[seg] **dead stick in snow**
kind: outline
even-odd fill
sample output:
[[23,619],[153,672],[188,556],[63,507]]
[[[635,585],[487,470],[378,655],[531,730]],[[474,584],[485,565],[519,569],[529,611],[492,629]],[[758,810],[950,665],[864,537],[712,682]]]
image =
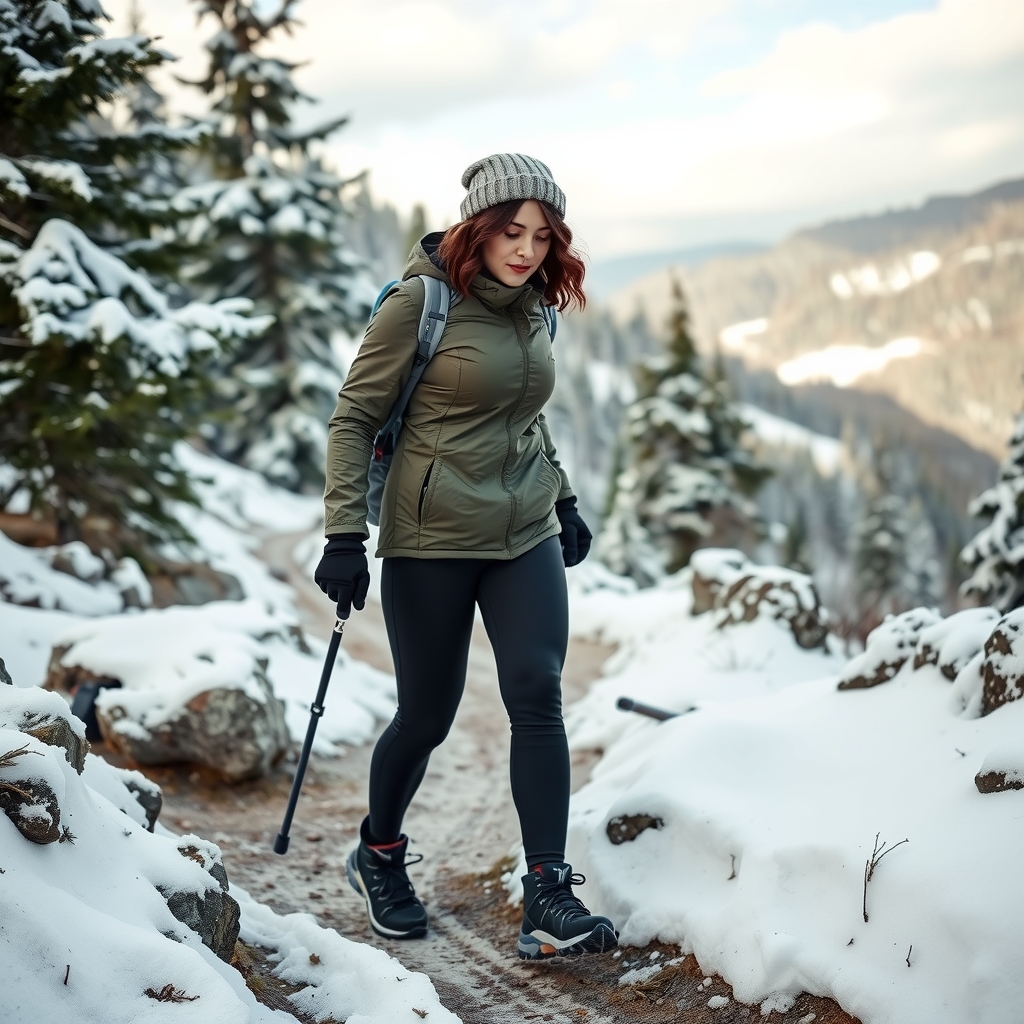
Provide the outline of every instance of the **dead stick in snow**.
[[907,838],[887,848],[885,841],[879,846],[880,833],[876,833],[873,851],[870,859],[865,863],[862,908],[864,922],[868,923],[868,914],[866,906],[867,885],[873,876],[874,871],[883,857],[901,845],[910,842]]
[[636,701],[631,698],[623,696],[618,699],[617,706],[621,710],[634,712],[659,721],[663,721],[697,710],[694,705],[681,712],[674,712],[662,709]]
[[338,614],[329,643],[317,693],[311,708],[311,717],[297,766],[281,830],[275,839],[273,847],[274,852],[283,855],[287,853],[290,841],[289,832],[311,752],[318,723],[323,714],[326,693],[343,634],[344,620]]

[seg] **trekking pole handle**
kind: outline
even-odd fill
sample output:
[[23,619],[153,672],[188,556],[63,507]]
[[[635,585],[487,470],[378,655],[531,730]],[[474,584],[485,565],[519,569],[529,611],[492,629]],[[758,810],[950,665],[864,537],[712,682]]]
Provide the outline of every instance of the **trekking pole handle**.
[[343,634],[344,622],[340,615],[336,615],[336,621],[332,631],[318,689],[310,708],[311,716],[293,779],[290,795],[280,832],[275,838],[273,846],[274,852],[283,855],[287,853],[290,841],[290,830],[311,752],[318,723],[324,712],[326,693]]
[[617,700],[617,706],[620,710],[633,712],[660,721],[665,721],[694,710],[693,706],[681,712],[672,712],[636,701],[631,698],[623,696]]

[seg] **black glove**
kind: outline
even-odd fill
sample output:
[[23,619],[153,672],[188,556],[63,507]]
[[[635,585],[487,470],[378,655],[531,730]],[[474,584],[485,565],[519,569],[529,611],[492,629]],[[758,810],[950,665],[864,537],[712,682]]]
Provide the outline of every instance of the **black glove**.
[[348,619],[353,605],[357,611],[363,609],[370,581],[364,542],[361,535],[349,533],[329,536],[325,548],[314,575],[315,582],[330,599],[337,604],[339,618]]
[[576,500],[575,495],[556,501],[554,507],[561,526],[560,540],[562,548],[563,560],[566,567],[573,566],[584,560],[589,552],[593,535],[576,509]]

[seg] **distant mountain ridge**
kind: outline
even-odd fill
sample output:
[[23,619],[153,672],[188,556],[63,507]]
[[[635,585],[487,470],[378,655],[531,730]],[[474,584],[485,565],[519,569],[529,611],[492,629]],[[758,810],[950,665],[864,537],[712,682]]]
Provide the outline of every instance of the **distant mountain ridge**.
[[960,232],[986,219],[993,205],[1024,200],[1024,178],[1001,182],[976,193],[932,196],[919,206],[889,210],[880,213],[832,221],[796,232],[794,237],[812,240],[831,247],[843,248],[860,254],[871,254],[911,244],[928,232]]

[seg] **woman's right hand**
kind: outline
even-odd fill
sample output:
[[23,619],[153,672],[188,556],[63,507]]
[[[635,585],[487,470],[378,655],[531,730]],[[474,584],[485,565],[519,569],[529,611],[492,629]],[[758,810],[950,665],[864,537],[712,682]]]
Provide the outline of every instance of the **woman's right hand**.
[[370,581],[364,541],[360,534],[339,534],[328,537],[325,549],[314,575],[315,582],[330,599],[337,604],[338,618],[347,619],[353,606],[357,610],[363,609]]

